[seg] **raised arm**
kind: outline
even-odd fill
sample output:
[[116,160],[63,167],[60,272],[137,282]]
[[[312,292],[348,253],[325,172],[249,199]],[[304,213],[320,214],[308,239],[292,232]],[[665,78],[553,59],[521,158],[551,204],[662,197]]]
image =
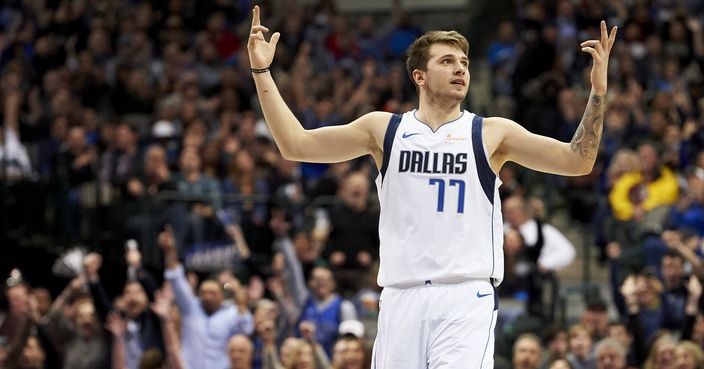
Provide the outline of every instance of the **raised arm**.
[[483,136],[489,148],[496,148],[492,152],[490,163],[493,169],[498,171],[505,162],[512,161],[534,170],[561,175],[585,175],[591,172],[595,162],[602,133],[607,87],[608,60],[616,35],[616,26],[608,34],[606,23],[601,21],[601,40],[589,40],[581,43],[582,51],[592,54],[593,62],[590,77],[592,85],[589,100],[582,119],[571,142],[564,143],[548,137],[533,134],[514,122],[501,118],[487,118],[485,132]]
[[270,30],[261,24],[259,6],[253,8],[253,18],[248,43],[249,60],[263,113],[272,135],[284,158],[288,160],[314,162],[341,162],[369,154],[373,155],[379,167],[381,163],[384,132],[391,115],[384,112],[375,112],[367,114],[349,124],[309,130],[305,130],[286,104],[279,92],[271,74],[270,70],[280,33],[274,33],[269,41],[265,40],[264,33]]
[[189,315],[193,310],[198,308],[199,301],[188,282],[183,266],[179,263],[172,226],[167,225],[164,230],[158,235],[158,243],[163,252],[164,256],[165,271],[164,274],[165,280],[169,282],[174,294],[176,303],[182,315]]

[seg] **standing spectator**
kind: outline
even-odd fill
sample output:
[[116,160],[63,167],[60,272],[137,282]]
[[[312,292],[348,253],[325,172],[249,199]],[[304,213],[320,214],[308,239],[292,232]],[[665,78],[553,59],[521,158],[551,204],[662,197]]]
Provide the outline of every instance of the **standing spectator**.
[[115,146],[110,148],[104,152],[100,159],[99,176],[100,179],[111,184],[119,189],[124,193],[129,179],[133,177],[137,171],[138,161],[137,131],[129,123],[123,122],[117,126],[115,133]]
[[313,323],[316,334],[317,341],[325,350],[329,357],[331,355],[333,346],[338,334],[339,325],[343,321],[351,319],[357,319],[357,314],[353,304],[343,298],[335,292],[335,283],[332,271],[325,267],[320,266],[313,269],[309,282],[310,296],[303,307],[300,319],[301,323]]
[[326,249],[326,253],[338,279],[342,291],[357,291],[365,286],[361,284],[367,281],[364,277],[368,272],[371,266],[378,258],[379,239],[378,234],[378,210],[371,208],[369,202],[369,182],[365,174],[357,173],[352,173],[343,182],[338,195],[342,201],[332,208],[329,215],[331,228]]
[[12,181],[23,179],[28,177],[32,169],[27,150],[20,140],[19,117],[22,99],[20,85],[20,77],[14,73],[10,73],[2,79],[3,85],[3,105],[4,109],[3,124],[0,130],[0,178],[4,179],[6,178]]
[[[210,177],[202,174],[201,165],[201,157],[197,148],[193,147],[183,147],[180,159],[180,172],[176,179],[178,191],[182,194],[188,196],[200,196],[205,198],[196,202],[190,207],[189,224],[190,239],[193,243],[198,244],[202,243],[215,232],[216,223],[215,216],[217,210],[221,208],[221,192],[217,181]],[[180,249],[186,245],[178,245]]]
[[[82,281],[77,278],[71,282],[60,296],[55,301],[48,315],[44,328],[62,356],[64,369],[94,369],[107,368],[109,364],[109,346],[106,334],[99,322],[94,304],[84,293],[84,287]],[[65,309],[68,299],[73,300],[68,311],[73,310],[72,316],[66,316]]]
[[227,350],[228,342],[232,336],[241,333],[249,335],[253,332],[253,317],[248,311],[242,315],[234,305],[224,302],[224,293],[221,286],[214,280],[205,280],[200,285],[197,297],[188,282],[183,266],[179,262],[173,232],[168,225],[166,230],[159,235],[159,244],[164,253],[166,270],[164,276],[172,287],[178,308],[181,314],[181,335],[183,359],[188,368],[220,369],[227,369],[228,365]]
[[[149,299],[145,290],[144,286],[155,282],[135,278],[125,283],[121,297],[121,309],[118,313],[123,315],[119,318],[124,320],[125,327],[124,331],[119,331],[119,322],[115,320],[111,326],[116,329],[112,331],[115,340],[121,340],[124,348],[124,361],[127,369],[137,369],[141,358],[145,352],[151,349],[156,349],[164,351],[160,325],[158,317],[149,310]],[[102,258],[99,254],[91,253],[84,258],[84,268],[89,285],[89,289],[95,303],[96,310],[102,323],[106,323],[108,313],[114,309],[107,298],[105,290],[100,281],[99,270],[102,264]]]

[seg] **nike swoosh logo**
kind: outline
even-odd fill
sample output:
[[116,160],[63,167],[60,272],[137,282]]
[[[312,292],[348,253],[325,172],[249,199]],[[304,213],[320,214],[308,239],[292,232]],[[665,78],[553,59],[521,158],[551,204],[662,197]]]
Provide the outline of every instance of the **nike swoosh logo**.
[[492,295],[492,293],[482,294],[478,291],[476,296],[478,297],[476,298],[481,298]]
[[410,133],[404,132],[402,136],[403,139],[408,138],[415,135],[419,135],[421,133]]

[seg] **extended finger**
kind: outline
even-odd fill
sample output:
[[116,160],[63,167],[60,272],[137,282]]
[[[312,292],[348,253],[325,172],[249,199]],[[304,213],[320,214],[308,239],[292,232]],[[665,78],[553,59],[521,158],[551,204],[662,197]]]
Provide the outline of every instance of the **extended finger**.
[[272,36],[270,40],[270,44],[272,44],[275,48],[278,42],[280,37],[280,33],[279,32],[275,32]]
[[256,6],[253,8],[252,27],[253,28],[256,26],[260,25],[260,10],[258,5],[254,5]]
[[606,23],[603,19],[600,24],[600,40],[602,44],[602,45],[606,45],[606,44],[608,40],[608,33]]
[[611,31],[609,36],[608,43],[608,49],[609,53],[612,47],[615,42],[617,31],[618,30],[617,26],[614,26]]

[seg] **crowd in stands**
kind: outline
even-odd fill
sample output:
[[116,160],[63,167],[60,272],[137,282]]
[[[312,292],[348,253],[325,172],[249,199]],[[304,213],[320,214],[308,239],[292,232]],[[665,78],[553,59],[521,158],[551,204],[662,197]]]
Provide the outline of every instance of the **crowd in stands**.
[[[245,50],[252,1],[190,0],[9,0],[0,5],[0,69],[3,128],[0,132],[0,175],[3,192],[15,200],[3,204],[4,239],[13,240],[33,232],[48,234],[57,245],[89,244],[67,277],[65,289],[57,295],[33,269],[14,270],[4,283],[0,321],[0,368],[126,369],[151,368],[353,369],[370,367],[379,295],[375,280],[378,263],[378,207],[373,180],[377,170],[367,158],[330,165],[288,162],[279,154],[259,110]],[[526,303],[519,317],[503,316],[497,327],[496,367],[524,369],[704,369],[704,311],[702,307],[704,228],[704,3],[698,1],[624,0],[605,1],[519,0],[491,33],[487,52],[472,50],[473,65],[489,61],[491,110],[476,113],[508,116],[534,132],[568,142],[573,137],[589,94],[590,56],[580,52],[579,41],[597,37],[600,19],[620,28],[610,64],[608,104],[598,162],[590,175],[572,178],[535,177],[510,164],[500,173],[505,225],[505,277],[499,295]],[[404,69],[404,49],[423,32],[396,0],[389,14],[348,16],[339,12],[334,1],[271,1],[262,4],[264,24],[283,33],[272,70],[283,96],[306,129],[344,123],[372,110],[403,112],[415,108],[417,94]],[[610,275],[610,296],[585,296],[585,308],[577,322],[557,318],[554,303],[561,284],[555,273],[573,264],[576,248],[550,221],[550,212],[562,205],[573,224],[586,229]],[[0,257],[11,262],[14,243],[8,241]],[[124,268],[119,277],[105,271],[108,262]]]

